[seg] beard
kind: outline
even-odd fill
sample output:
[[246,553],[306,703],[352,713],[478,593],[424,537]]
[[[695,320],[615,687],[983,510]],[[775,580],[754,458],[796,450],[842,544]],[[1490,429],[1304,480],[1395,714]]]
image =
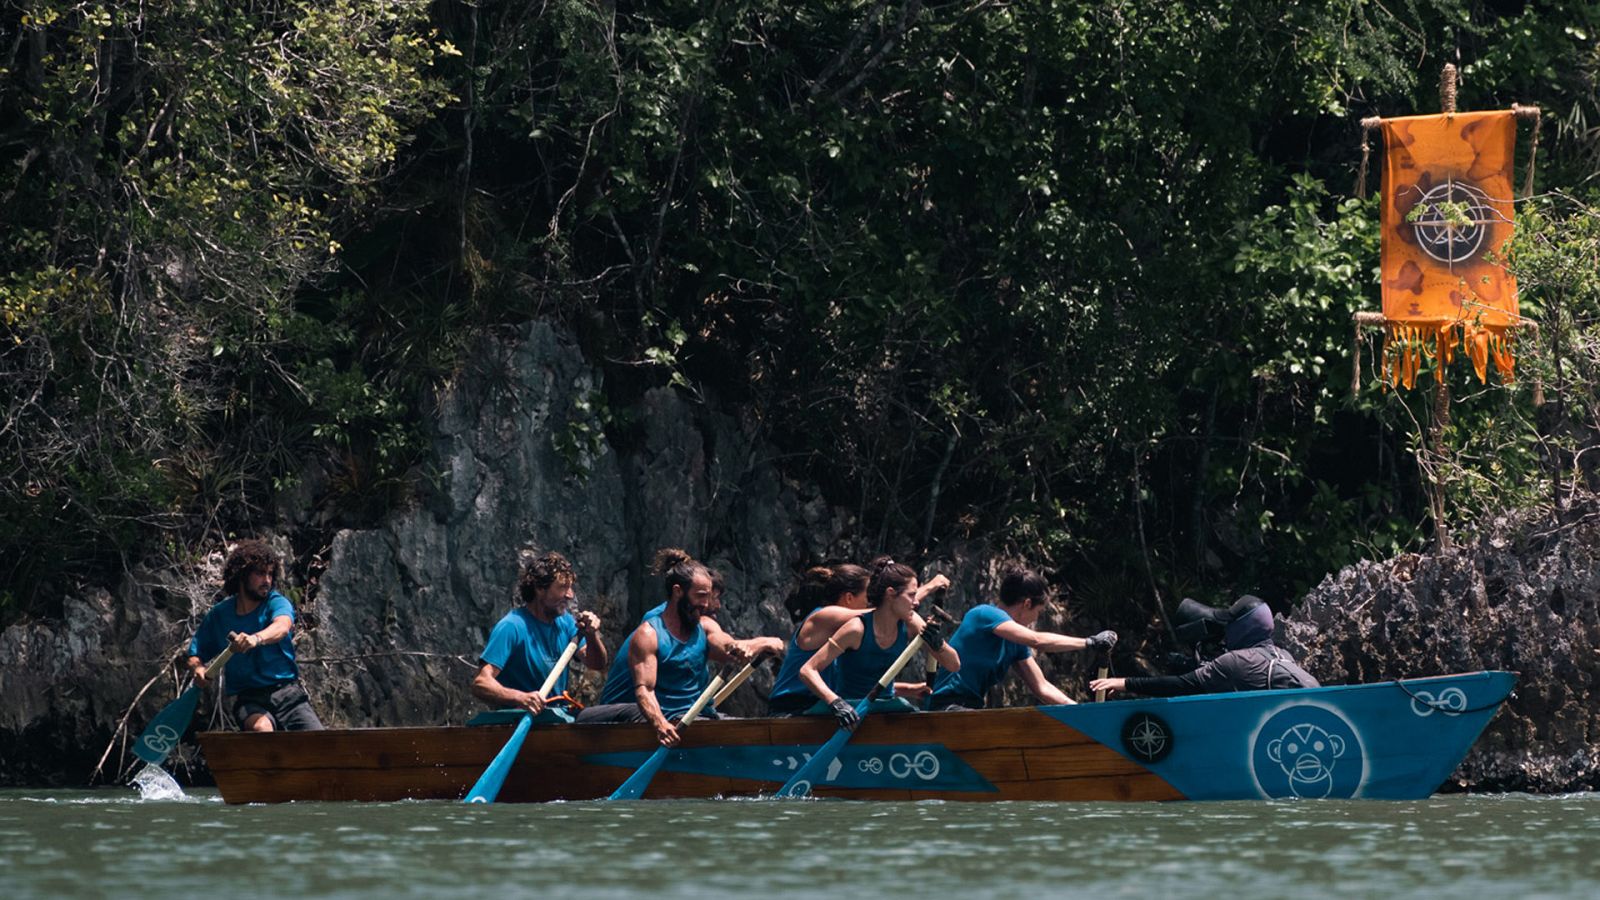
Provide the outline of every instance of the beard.
[[682,622],[691,625],[697,624],[701,616],[700,611],[693,606],[689,598],[686,594],[677,601],[677,612]]
[[268,587],[265,591],[261,592],[256,591],[247,581],[240,585],[241,593],[251,601],[258,603],[265,602],[268,598],[271,592],[272,588]]

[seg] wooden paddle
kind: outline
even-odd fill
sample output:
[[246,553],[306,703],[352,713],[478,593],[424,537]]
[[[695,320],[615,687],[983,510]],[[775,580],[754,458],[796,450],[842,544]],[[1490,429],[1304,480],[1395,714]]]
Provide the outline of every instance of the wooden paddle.
[[[654,776],[665,763],[669,748],[664,745],[658,748],[627,780],[608,796],[607,800],[619,800],[638,799],[648,787]],[[680,733],[691,724],[724,685],[724,678],[719,674],[712,680],[679,722],[678,729]],[[753,660],[740,675],[746,677],[754,664]]]
[[[1099,651],[1099,658],[1098,679],[1104,679],[1108,677],[1110,672],[1111,651],[1116,641],[1113,641],[1112,645],[1105,647]],[[1108,692],[1103,689],[1095,692],[1095,703],[1104,703]]]
[[[177,698],[161,710],[151,721],[135,742],[134,754],[149,765],[160,765],[177,745],[188,728],[204,688],[199,683],[193,683]],[[216,667],[225,665],[233,652],[231,644],[213,658],[205,668],[207,672],[217,671]]]
[[[499,792],[531,727],[534,717],[533,713],[525,713],[511,736],[464,798],[466,803],[493,803]],[[579,647],[581,637],[573,636],[538,691],[539,699],[547,699],[559,677],[565,670]]]
[[712,701],[711,706],[719,706],[723,703],[746,681],[751,677],[760,655],[756,659],[752,659],[730,680],[720,690]]
[[[784,798],[802,798],[809,795],[813,785],[831,766],[854,732],[850,729],[841,726],[832,737],[789,778],[774,796]],[[907,646],[854,709],[859,719],[864,720],[874,700],[891,685],[900,672],[924,645],[920,634],[909,642]],[[941,609],[934,607],[930,612],[942,621],[953,622],[952,618]],[[870,630],[863,636],[863,640],[873,639]]]

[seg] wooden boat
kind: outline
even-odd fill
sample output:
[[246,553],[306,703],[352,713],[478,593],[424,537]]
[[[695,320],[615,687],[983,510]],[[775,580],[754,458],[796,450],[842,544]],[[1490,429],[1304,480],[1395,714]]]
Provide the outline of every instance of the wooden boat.
[[[1430,795],[1455,769],[1516,683],[1514,672],[1484,672],[1373,684],[977,711],[870,715],[812,792],[821,797],[867,800],[1042,800],[1065,801],[1312,798],[1418,799]],[[505,726],[385,728],[261,734],[206,732],[198,737],[225,802],[460,800],[512,732]],[[703,720],[688,730],[650,786],[647,798],[714,798],[770,794],[835,731],[832,718]],[[556,725],[533,727],[498,797],[503,803],[593,799],[608,796],[657,746],[647,725]]]

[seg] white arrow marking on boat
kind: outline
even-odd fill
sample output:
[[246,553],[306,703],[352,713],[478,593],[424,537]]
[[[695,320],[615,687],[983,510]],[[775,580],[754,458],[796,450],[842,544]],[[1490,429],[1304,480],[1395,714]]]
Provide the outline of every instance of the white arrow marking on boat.
[[835,757],[828,767],[826,775],[826,780],[831,782],[835,780],[842,767],[842,763],[838,757]]

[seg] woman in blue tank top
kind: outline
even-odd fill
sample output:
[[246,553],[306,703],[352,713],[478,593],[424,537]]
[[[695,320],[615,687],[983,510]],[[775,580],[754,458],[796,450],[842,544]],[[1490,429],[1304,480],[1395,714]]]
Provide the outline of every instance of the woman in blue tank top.
[[[921,596],[915,571],[884,557],[876,563],[868,586],[867,599],[873,608],[866,615],[852,616],[837,629],[800,668],[798,677],[815,695],[833,708],[842,725],[852,727],[856,712],[844,698],[855,700],[865,696],[905,648],[911,637],[921,634],[927,625],[915,610]],[[960,661],[956,652],[941,640],[933,655],[945,669],[959,671]],[[837,690],[828,684],[822,674],[838,659]],[[892,686],[885,696],[893,696]]]
[[[798,714],[814,705],[818,699],[798,676],[800,668],[846,620],[859,616],[865,610],[870,572],[849,563],[832,567],[813,567],[803,575],[801,586],[784,602],[796,625],[769,698],[768,714],[778,717]],[[836,690],[836,663],[822,673],[823,681]]]

